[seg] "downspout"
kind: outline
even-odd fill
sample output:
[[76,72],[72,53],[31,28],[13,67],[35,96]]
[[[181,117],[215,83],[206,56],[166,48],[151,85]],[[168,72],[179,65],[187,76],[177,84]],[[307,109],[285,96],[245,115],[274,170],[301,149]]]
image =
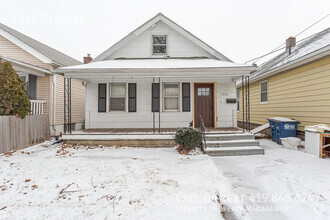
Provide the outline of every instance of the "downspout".
[[52,78],[53,88],[53,112],[52,123],[52,127],[55,133],[55,137],[57,135],[56,132],[57,132],[55,128],[55,123],[56,119],[55,121],[56,115],[56,73],[54,73]]

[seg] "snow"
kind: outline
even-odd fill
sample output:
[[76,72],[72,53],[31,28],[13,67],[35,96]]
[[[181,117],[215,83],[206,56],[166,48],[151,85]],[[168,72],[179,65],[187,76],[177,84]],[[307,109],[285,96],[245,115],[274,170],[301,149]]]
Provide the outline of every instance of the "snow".
[[173,140],[174,135],[156,134],[143,134],[139,135],[133,134],[134,135],[128,134],[124,135],[108,134],[76,134],[78,135],[72,134],[73,135],[66,134],[68,135],[63,135],[63,140]]
[[223,214],[233,216],[237,219],[249,219],[241,203],[229,198],[235,198],[228,180],[217,167],[212,159],[206,155],[185,155],[181,155],[173,148],[139,148],[92,147],[84,146],[61,148],[61,145],[51,145],[44,143],[7,155],[0,155],[0,219],[140,219],[223,219],[220,207],[231,207],[235,209],[229,213],[225,209]]
[[283,147],[269,140],[261,139],[259,145],[265,149],[265,155],[246,156],[234,157],[214,157],[213,160],[217,163],[218,167],[229,179],[235,192],[240,196],[243,203],[252,219],[260,220],[285,219],[294,219],[305,220],[316,219],[323,220],[330,218],[330,174],[329,170],[330,164],[330,159],[321,159],[313,155],[300,151],[284,149]]
[[261,70],[256,72],[251,76],[250,80],[256,79],[258,77],[265,76],[280,67],[293,64],[297,61],[301,59],[307,59],[308,56],[312,55],[316,55],[322,52],[330,49],[330,28],[328,28],[311,36],[300,42],[295,46],[291,48],[291,54],[286,50],[282,53],[273,58],[261,65]]
[[60,68],[61,71],[83,69],[81,70],[88,69],[133,69],[137,68],[148,69],[153,69],[170,68],[168,69],[177,68],[217,68],[230,67],[228,68],[235,67],[251,67],[250,65],[238,64],[231,62],[212,59],[124,59],[120,60],[110,60],[94,62],[87,64],[73,66]]
[[235,146],[233,147],[206,147],[208,148],[204,151],[227,151],[238,150],[236,151],[243,150],[257,150],[261,149],[260,147],[256,146],[238,146],[240,147]]
[[255,134],[260,132],[270,127],[269,123],[265,123],[265,124],[255,128],[252,130],[251,131],[252,134]]
[[297,121],[292,119],[281,117],[272,117],[274,118],[270,118],[270,119],[282,122],[297,122]]

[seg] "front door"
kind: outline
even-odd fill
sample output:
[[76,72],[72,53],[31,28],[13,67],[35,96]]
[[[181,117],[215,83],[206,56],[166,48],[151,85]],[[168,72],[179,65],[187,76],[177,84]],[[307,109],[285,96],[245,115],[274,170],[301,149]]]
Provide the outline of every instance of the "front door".
[[194,115],[195,127],[200,127],[200,118],[199,116],[201,115],[203,119],[205,127],[214,127],[214,99],[213,88],[214,84],[204,83],[195,83],[194,93],[194,110],[195,114]]

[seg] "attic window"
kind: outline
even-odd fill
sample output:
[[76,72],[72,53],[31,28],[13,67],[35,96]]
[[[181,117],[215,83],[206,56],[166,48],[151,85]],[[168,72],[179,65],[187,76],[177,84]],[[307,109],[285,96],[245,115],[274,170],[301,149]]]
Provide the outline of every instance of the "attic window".
[[152,36],[153,40],[153,55],[166,55],[167,53],[167,36],[165,35],[154,35]]

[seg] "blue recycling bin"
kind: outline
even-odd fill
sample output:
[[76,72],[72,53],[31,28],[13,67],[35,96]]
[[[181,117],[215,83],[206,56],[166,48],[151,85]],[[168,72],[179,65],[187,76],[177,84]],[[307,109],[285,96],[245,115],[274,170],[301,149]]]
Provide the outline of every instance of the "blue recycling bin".
[[271,128],[272,140],[273,141],[277,142],[277,144],[281,144],[282,146],[281,138],[292,137],[296,137],[297,133],[297,127],[300,122],[298,122],[298,121],[286,118],[282,118],[278,117],[279,118],[272,118],[268,119]]
[[277,132],[276,131],[275,120],[272,119],[268,119],[270,125],[271,133],[272,141],[276,142],[276,136]]

